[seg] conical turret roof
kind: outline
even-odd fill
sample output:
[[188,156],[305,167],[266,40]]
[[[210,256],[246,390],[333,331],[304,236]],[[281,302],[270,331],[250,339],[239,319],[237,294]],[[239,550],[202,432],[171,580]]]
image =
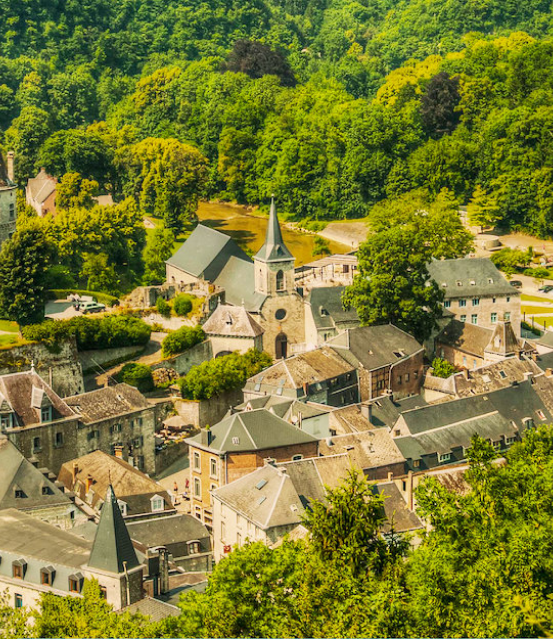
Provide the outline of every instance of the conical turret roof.
[[255,259],[264,262],[272,262],[293,260],[295,259],[284,243],[277,215],[275,202],[273,197],[271,201],[270,214],[266,234],[265,242],[255,257]]
[[108,488],[105,501],[102,508],[100,518],[88,564],[88,568],[93,568],[117,574],[124,572],[125,566],[129,570],[139,565],[139,562],[118,504],[111,483]]

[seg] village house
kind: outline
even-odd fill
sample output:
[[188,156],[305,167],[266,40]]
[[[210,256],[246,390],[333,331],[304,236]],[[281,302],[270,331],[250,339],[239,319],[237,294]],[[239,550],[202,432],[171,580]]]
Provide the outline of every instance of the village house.
[[430,275],[444,293],[444,308],[451,312],[458,321],[479,326],[493,330],[501,317],[511,322],[516,337],[520,338],[521,311],[520,292],[510,285],[501,273],[488,258],[460,258],[460,259],[433,261],[427,266]]
[[423,381],[424,348],[411,335],[391,324],[386,325],[371,326],[348,329],[336,337],[329,340],[327,345],[356,368],[359,379],[361,401],[372,399],[391,392],[397,399],[420,393]]
[[6,240],[10,239],[16,230],[17,206],[16,198],[17,188],[14,175],[14,154],[11,150],[7,155],[7,168],[2,155],[0,152],[0,247]]
[[459,463],[465,460],[467,448],[471,446],[471,439],[474,433],[489,441],[499,453],[506,451],[511,445],[520,440],[525,431],[539,424],[553,422],[551,411],[543,397],[547,392],[551,397],[551,385],[537,393],[537,379],[528,379],[521,383],[513,382],[511,386],[488,393],[425,406],[402,412],[390,430],[396,445],[406,460],[406,469],[416,471],[423,470],[450,463]]
[[123,384],[62,399],[53,390],[33,369],[29,371],[0,376],[0,428],[17,447],[27,459],[57,474],[64,463],[95,450],[101,450],[110,454],[117,453],[138,468],[150,473],[155,473],[155,442],[156,410],[136,388]]
[[305,311],[307,349],[322,346],[325,342],[348,329],[357,327],[360,323],[356,310],[352,308],[345,311],[342,304],[342,295],[345,289],[342,285],[331,287],[317,287],[312,289],[306,299],[306,313]]
[[493,329],[461,322],[454,319],[445,326],[438,334],[435,339],[435,356],[445,359],[458,368],[475,369],[491,363],[515,356],[519,357],[523,354],[530,355],[534,350],[534,346],[525,340],[517,338],[511,322],[507,320],[499,319]]
[[165,489],[155,481],[123,460],[98,450],[63,464],[59,473],[58,480],[68,492],[74,493],[82,503],[91,507],[98,517],[104,502],[104,498],[110,483],[118,497],[118,503],[124,519],[130,521],[151,518],[159,520],[160,516],[168,516],[176,513],[171,498]]
[[359,382],[356,367],[338,354],[335,349],[325,346],[318,349],[293,356],[285,360],[280,361],[247,380],[244,390],[244,396],[246,400],[269,394],[281,397],[337,406],[359,402]]
[[215,310],[203,325],[202,328],[211,344],[212,357],[219,357],[236,351],[243,353],[252,348],[263,351],[263,329],[247,311],[245,307],[219,304]]
[[312,436],[265,409],[233,413],[211,428],[202,430],[198,435],[185,440],[189,446],[191,501],[192,514],[209,526],[212,526],[213,518],[210,492],[264,465],[264,460],[270,458],[279,462],[318,456],[318,440]]
[[5,435],[0,435],[0,467],[2,471],[0,475],[0,511],[13,508],[63,529],[69,529],[82,517],[72,498],[65,494],[55,481],[55,475],[45,468],[38,469],[21,454],[15,445],[11,443]]
[[107,494],[95,537],[92,542],[14,509],[0,511],[0,588],[7,593],[8,603],[16,608],[24,607],[37,608],[42,594],[51,593],[62,596],[82,597],[84,578],[96,578],[109,605],[118,610],[142,598],[143,567],[138,559],[119,509],[115,495],[110,487]]

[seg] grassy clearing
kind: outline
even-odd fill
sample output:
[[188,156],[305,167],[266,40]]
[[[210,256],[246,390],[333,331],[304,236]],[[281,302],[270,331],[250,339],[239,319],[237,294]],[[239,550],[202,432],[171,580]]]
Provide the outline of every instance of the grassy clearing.
[[14,333],[19,333],[19,327],[17,323],[12,321],[6,320],[0,320],[0,331]]
[[543,306],[521,305],[521,312],[527,314],[525,315],[544,314],[553,313],[553,306]]
[[544,296],[526,295],[522,294],[524,295],[521,295],[521,301],[524,302],[544,302],[553,303],[553,298],[548,296]]

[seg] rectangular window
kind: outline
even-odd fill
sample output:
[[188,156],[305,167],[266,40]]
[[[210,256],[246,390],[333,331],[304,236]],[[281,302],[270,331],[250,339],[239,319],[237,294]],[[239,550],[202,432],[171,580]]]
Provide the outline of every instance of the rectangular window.
[[405,381],[406,383],[409,382],[410,378],[410,374],[408,373],[406,373],[405,376]]
[[194,470],[200,470],[200,455],[198,452],[194,452],[193,455],[193,464]]
[[304,458],[302,454],[298,454],[293,456],[292,457],[292,461],[298,461]]
[[21,594],[14,593],[14,604],[15,608],[22,608],[23,606],[23,598]]
[[465,315],[461,315],[460,317],[460,321],[462,322],[466,322],[467,318],[467,316]]
[[9,205],[9,220],[11,221],[15,219],[15,204],[11,203]]
[[492,299],[492,303],[495,304],[496,302],[496,297],[493,297]]
[[41,571],[41,584],[44,585],[51,585],[51,576],[50,572],[44,571],[45,570]]
[[237,533],[237,543],[238,547],[241,547],[242,542],[241,538],[241,534],[239,533]]
[[80,591],[80,580],[75,578],[69,578],[69,590],[70,592],[79,593]]
[[64,442],[63,432],[58,432],[55,434],[54,445],[57,448],[63,446]]
[[494,441],[492,445],[493,445],[494,450],[499,451],[501,447],[501,441]]
[[506,297],[506,302],[509,303],[510,303],[510,297]]
[[213,478],[217,478],[218,475],[217,460],[211,457],[210,462],[210,476]]
[[505,444],[509,446],[515,443],[515,437],[506,437],[505,440]]
[[415,468],[419,468],[420,466],[420,460],[414,460],[413,463],[413,467]]
[[450,461],[451,457],[451,454],[449,453],[438,454],[438,459],[439,463],[444,463]]
[[41,408],[41,422],[45,423],[46,422],[52,421],[52,407]]
[[476,314],[472,314],[471,317],[471,323],[475,325],[479,324],[478,323],[478,315]]
[[505,321],[510,321],[511,317],[511,313],[510,312],[506,312],[505,311],[504,316]]
[[33,438],[32,451],[33,453],[40,452],[41,450],[41,442],[40,437],[35,437]]
[[12,567],[12,574],[13,578],[18,579],[22,579],[23,577],[23,570],[21,565],[15,564]]
[[497,313],[493,312],[490,317],[491,323],[493,324],[497,323]]
[[472,306],[478,306],[479,304],[479,298],[473,298],[472,301]]
[[201,482],[199,478],[194,478],[194,497],[198,499],[201,499]]
[[459,308],[466,307],[466,299],[460,299],[459,302]]
[[446,308],[450,308],[451,306],[451,300],[445,300],[444,303],[444,307]]
[[416,371],[412,374],[414,375],[414,379],[417,380],[418,378],[418,373],[419,375],[418,371]]

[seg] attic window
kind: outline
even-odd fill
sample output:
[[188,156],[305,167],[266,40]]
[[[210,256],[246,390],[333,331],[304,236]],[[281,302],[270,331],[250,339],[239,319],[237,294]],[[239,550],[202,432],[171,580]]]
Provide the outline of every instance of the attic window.
[[16,488],[15,491],[15,498],[19,499],[20,498],[25,498],[26,496],[23,490],[19,488]]
[[263,496],[259,499],[258,504],[259,505],[260,505],[267,499],[265,498],[267,497]]
[[260,391],[261,383],[259,382],[255,384],[254,389],[256,392]]
[[476,284],[477,283],[473,280],[471,280],[470,283],[471,286],[475,286]]
[[16,579],[22,579],[24,578],[27,566],[27,562],[23,559],[19,559],[12,562],[12,577]]
[[121,500],[117,500],[118,505],[121,513],[124,518],[127,514],[127,503]]
[[290,508],[292,512],[297,512],[298,510],[298,508],[296,504],[292,504],[291,503]]
[[83,575],[80,573],[76,573],[69,576],[69,592],[79,593],[81,592],[84,579]]
[[398,359],[404,357],[405,355],[406,354],[402,351],[393,351],[393,353]]
[[43,485],[41,490],[41,494],[44,495],[48,495],[52,494],[51,488],[47,485]]
[[507,376],[504,370],[500,370],[499,373],[499,374],[502,379],[506,379],[507,377]]
[[260,490],[267,484],[267,480],[263,479],[262,480],[257,483],[259,484],[256,484],[256,489]]
[[443,282],[442,285],[443,288],[447,288],[447,283],[445,282]]
[[320,315],[323,316],[327,316],[329,315],[328,311],[324,307],[320,307]]
[[52,586],[55,575],[55,570],[52,565],[47,567],[42,568],[40,572],[41,576],[41,585],[47,585]]
[[489,284],[493,284],[493,280],[492,278],[488,278],[488,282]]
[[164,501],[162,497],[158,495],[155,495],[155,496],[151,498],[151,508],[152,512],[159,512],[164,510]]
[[232,444],[235,445],[239,445],[240,443],[240,438],[238,437],[233,437],[232,440]]

